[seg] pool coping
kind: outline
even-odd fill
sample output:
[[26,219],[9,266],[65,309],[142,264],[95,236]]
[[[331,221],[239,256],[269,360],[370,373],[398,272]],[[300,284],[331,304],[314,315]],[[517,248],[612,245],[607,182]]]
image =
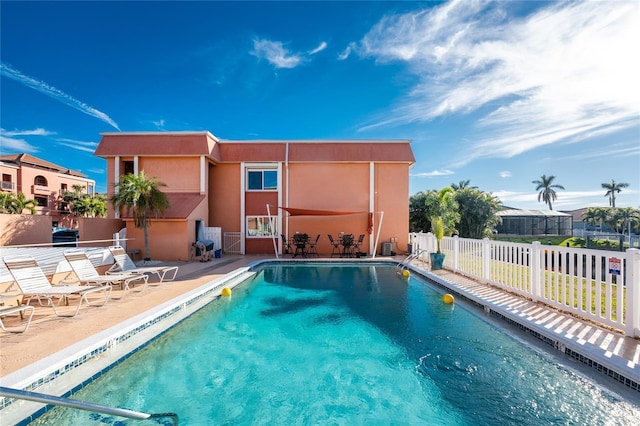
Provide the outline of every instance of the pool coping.
[[[281,258],[257,260],[200,286],[101,332],[87,338],[37,362],[0,378],[0,386],[61,396],[68,396],[103,374],[200,309],[219,297],[223,287],[233,288],[259,268],[269,264],[304,263],[384,263],[401,266],[401,260],[386,258],[346,259],[295,259]],[[506,321],[568,356],[587,365],[640,393],[640,367],[637,360],[628,360],[609,350],[582,338],[579,333],[563,334],[564,329],[552,329],[538,323],[531,317],[523,315],[526,299],[513,295],[514,305],[505,306],[504,299],[492,300],[461,283],[456,283],[410,263],[405,267],[448,292],[462,298],[495,317]],[[29,423],[50,409],[45,404],[0,397],[0,411],[4,421],[20,425]],[[545,308],[554,313],[565,316],[564,325],[569,321],[580,322],[580,320],[560,313],[552,308]],[[475,282],[476,287],[488,288],[492,286]],[[635,356],[640,358],[640,343]],[[501,290],[493,288],[502,295],[509,294]],[[592,323],[587,326],[597,328]],[[539,306],[530,301],[530,305]]]

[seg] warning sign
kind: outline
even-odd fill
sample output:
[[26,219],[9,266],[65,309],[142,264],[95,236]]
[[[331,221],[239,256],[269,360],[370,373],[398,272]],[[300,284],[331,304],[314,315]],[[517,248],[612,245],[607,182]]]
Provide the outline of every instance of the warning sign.
[[615,275],[620,275],[621,273],[621,259],[615,258],[609,258],[609,273]]

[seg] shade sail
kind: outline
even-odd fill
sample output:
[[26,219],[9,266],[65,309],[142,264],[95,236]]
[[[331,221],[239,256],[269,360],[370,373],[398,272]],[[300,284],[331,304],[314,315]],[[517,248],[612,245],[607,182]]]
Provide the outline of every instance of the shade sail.
[[307,209],[284,207],[279,206],[277,207],[288,212],[290,216],[326,216],[345,215],[364,214],[369,212],[363,211],[343,211],[323,210]]

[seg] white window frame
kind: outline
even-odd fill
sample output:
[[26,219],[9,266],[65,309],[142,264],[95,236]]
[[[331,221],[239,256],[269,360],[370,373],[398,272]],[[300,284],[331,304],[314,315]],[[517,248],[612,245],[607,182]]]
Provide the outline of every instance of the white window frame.
[[[272,233],[272,229],[273,227],[277,228],[277,218],[275,217],[253,215],[251,216],[246,216],[246,238],[272,238],[272,235],[277,235],[277,229],[275,229],[275,233]],[[250,225],[252,220],[256,220],[255,219],[259,220],[262,227],[267,226],[267,230],[258,234],[250,234],[255,230]]]
[[[278,191],[279,184],[278,181],[278,169],[275,167],[246,167],[246,192],[274,192]],[[262,189],[250,189],[249,186],[250,179],[248,174],[252,172],[262,172]],[[265,179],[264,178],[264,172],[272,172],[276,173],[276,183],[275,187],[265,189],[264,184]]]

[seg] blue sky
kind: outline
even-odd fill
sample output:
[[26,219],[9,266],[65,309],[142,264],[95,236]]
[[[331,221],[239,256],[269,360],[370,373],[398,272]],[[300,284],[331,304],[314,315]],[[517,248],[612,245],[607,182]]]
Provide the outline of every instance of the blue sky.
[[410,194],[465,181],[499,197],[505,205],[521,208],[546,209],[538,200],[533,181],[546,173],[567,189],[560,190],[553,209],[564,210],[609,204],[600,183],[615,181],[631,184],[617,196],[616,206],[640,207],[640,70],[636,45],[640,37],[640,2],[631,1],[547,2],[490,2],[467,0],[443,2],[26,2],[1,1],[0,153],[25,152],[91,176],[99,192],[106,192],[106,161],[92,156],[102,132],[207,130],[222,139],[411,139],[416,161],[410,172]]

